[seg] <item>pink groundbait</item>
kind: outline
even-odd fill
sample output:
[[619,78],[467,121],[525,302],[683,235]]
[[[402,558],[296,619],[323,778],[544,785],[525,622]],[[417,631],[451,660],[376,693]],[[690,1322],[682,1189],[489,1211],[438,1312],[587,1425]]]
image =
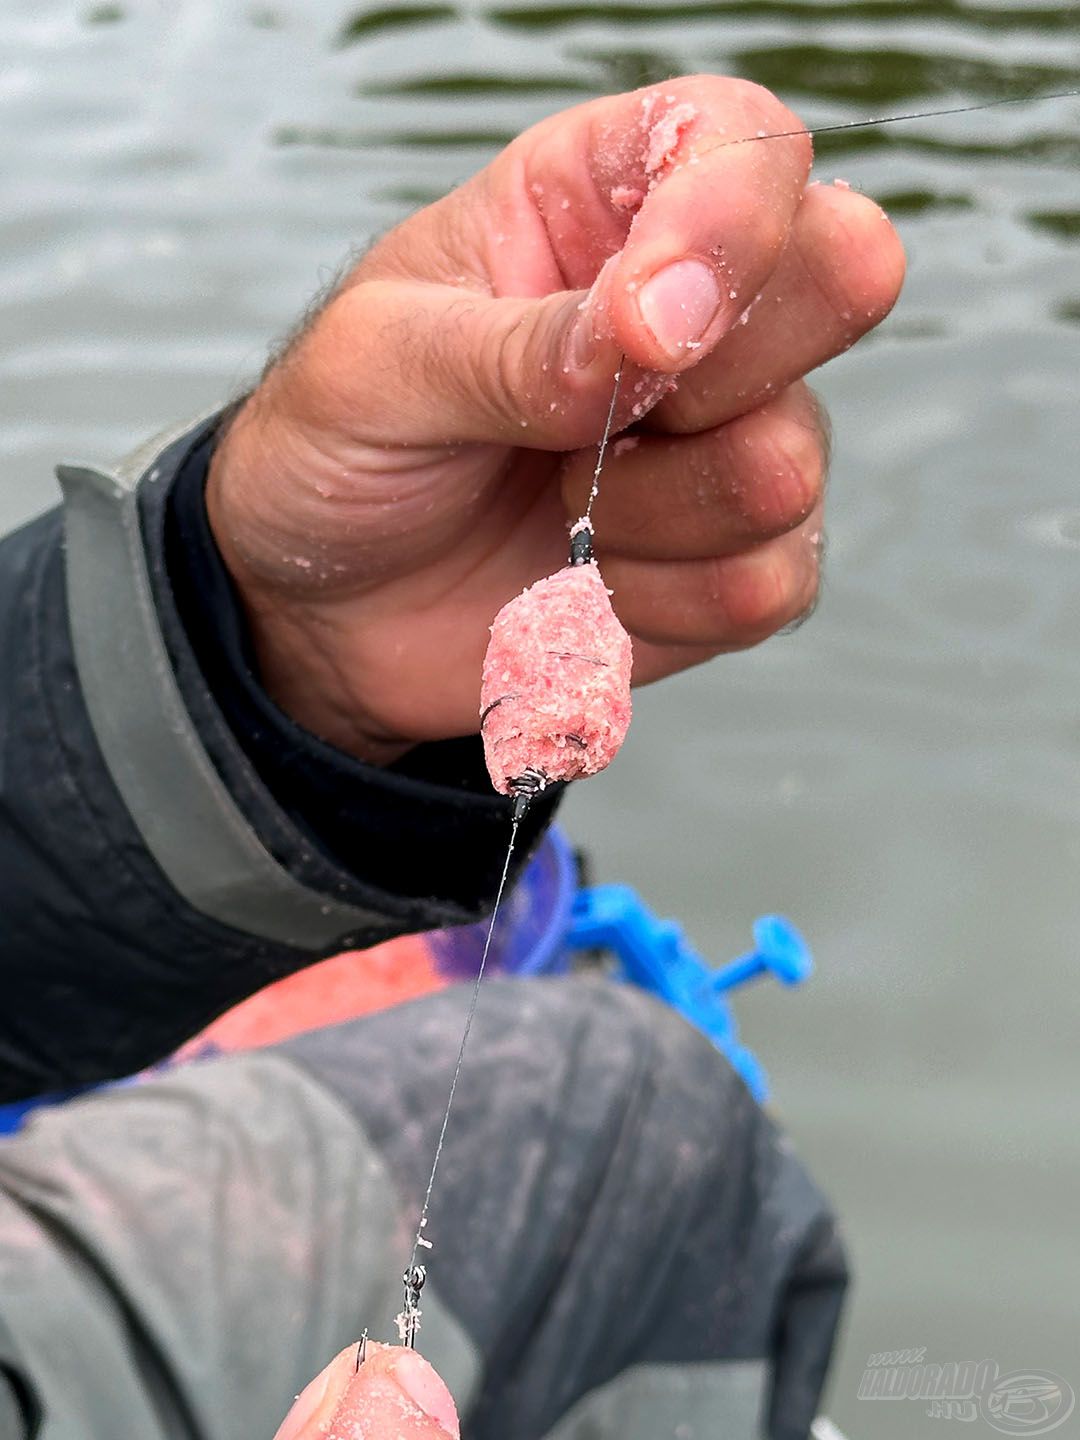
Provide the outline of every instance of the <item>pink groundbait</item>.
[[481,693],[481,724],[488,770],[495,788],[503,794],[514,792],[521,777],[539,772],[544,782],[571,780],[596,773],[610,763],[626,735],[631,715],[630,683],[632,655],[631,640],[613,612],[608,593],[595,562],[569,566],[535,583],[502,608],[495,619],[483,669]]

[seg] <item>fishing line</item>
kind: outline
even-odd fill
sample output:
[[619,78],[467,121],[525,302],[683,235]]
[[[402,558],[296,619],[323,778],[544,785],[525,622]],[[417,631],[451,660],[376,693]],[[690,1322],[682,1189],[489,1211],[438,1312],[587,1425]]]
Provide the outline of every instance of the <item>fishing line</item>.
[[815,137],[823,134],[874,127],[916,120],[977,112],[1001,106],[1027,103],[1034,104],[1057,98],[1070,98],[1080,96],[1080,87],[1063,91],[1001,98],[969,105],[943,108],[835,123],[780,132],[766,132],[724,141],[714,148],[720,148],[758,141],[805,136]]
[[419,1249],[431,1249],[431,1242],[422,1235],[427,1224],[430,1202],[469,1037],[476,1011],[482,982],[518,832],[520,817],[515,813],[503,868],[470,1001],[420,1216],[415,1235],[409,1264],[403,1276],[405,1295],[402,1313],[397,1317],[402,1344],[414,1349],[420,1319],[419,1298],[426,1276],[425,1267],[417,1262]]
[[613,423],[625,359],[625,355],[621,355],[615,374],[613,388],[602,436],[599,445],[597,458],[587,503],[584,513],[575,527],[590,528],[593,503],[598,495],[600,476]]

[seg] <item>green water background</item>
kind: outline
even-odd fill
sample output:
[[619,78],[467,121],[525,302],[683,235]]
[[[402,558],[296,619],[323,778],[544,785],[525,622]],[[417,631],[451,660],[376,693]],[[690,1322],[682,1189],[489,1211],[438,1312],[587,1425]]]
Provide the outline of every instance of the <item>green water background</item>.
[[[910,253],[910,276],[900,307],[879,334],[817,377],[836,424],[828,577],[821,611],[803,631],[640,695],[632,735],[617,767],[572,793],[563,820],[592,853],[598,877],[628,880],[718,959],[740,951],[756,913],[781,909],[805,928],[819,959],[814,983],[795,995],[764,986],[740,1002],[744,1033],[770,1067],[779,1113],[845,1220],[858,1276],[829,1404],[853,1440],[937,1434],[920,1406],[855,1398],[868,1353],[926,1345],[928,1358],[1056,1369],[1080,1389],[1080,1052],[1080,99],[821,138],[818,175],[844,177],[893,211]],[[52,504],[57,456],[104,458],[238,386],[343,254],[483,165],[499,145],[537,118],[598,92],[695,70],[740,74],[767,83],[812,124],[1080,85],[1080,21],[1077,6],[944,0],[739,0],[666,4],[394,5],[364,10],[331,3],[62,4],[7,0],[0,17],[0,528]]]

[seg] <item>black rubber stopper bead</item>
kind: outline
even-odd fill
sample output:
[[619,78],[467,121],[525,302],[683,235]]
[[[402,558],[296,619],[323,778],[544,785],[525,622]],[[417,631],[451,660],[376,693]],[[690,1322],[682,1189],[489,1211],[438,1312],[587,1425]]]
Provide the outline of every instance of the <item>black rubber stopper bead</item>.
[[586,526],[572,535],[570,545],[570,564],[575,566],[590,563],[593,558],[593,533],[590,527]]

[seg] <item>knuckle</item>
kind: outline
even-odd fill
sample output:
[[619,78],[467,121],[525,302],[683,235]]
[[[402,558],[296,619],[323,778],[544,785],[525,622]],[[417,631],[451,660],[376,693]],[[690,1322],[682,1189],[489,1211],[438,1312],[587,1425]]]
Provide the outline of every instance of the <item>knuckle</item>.
[[752,563],[734,566],[719,565],[715,568],[712,591],[716,609],[730,641],[746,645],[758,643],[791,618],[793,595],[796,579],[788,556],[772,547],[752,557]]
[[819,529],[812,534],[791,536],[765,547],[751,558],[753,563],[733,566],[718,563],[713,572],[712,583],[714,610],[719,622],[714,633],[706,638],[747,648],[760,643],[778,632],[796,628],[813,614],[819,596],[821,544]]
[[509,427],[516,417],[515,405],[520,389],[520,378],[523,372],[523,325],[519,324],[496,325],[486,329],[477,350],[474,364],[468,368],[468,384],[477,388],[483,397],[485,406],[499,425]]
[[757,413],[721,432],[721,451],[716,460],[720,469],[731,477],[729,502],[740,534],[760,542],[787,533],[805,521],[823,498],[827,465],[827,445],[821,425],[807,414]]
[[[484,369],[475,340],[473,319],[476,306],[472,301],[463,298],[447,308],[438,327],[415,326],[409,317],[398,316],[395,320],[394,346],[403,372],[414,376],[417,390],[423,388],[448,397],[453,403],[461,405],[474,401],[481,405],[488,405],[488,388],[484,383]],[[453,356],[459,357],[459,364],[453,364]],[[460,363],[461,357],[467,357],[467,363]]]
[[696,376],[693,383],[680,386],[666,395],[661,401],[655,413],[662,421],[664,431],[678,435],[690,435],[699,433],[710,424],[711,388]]
[[786,528],[793,528],[807,518],[823,497],[827,464],[825,439],[819,427],[793,417],[786,417],[776,423],[768,458],[773,463],[778,521]]

